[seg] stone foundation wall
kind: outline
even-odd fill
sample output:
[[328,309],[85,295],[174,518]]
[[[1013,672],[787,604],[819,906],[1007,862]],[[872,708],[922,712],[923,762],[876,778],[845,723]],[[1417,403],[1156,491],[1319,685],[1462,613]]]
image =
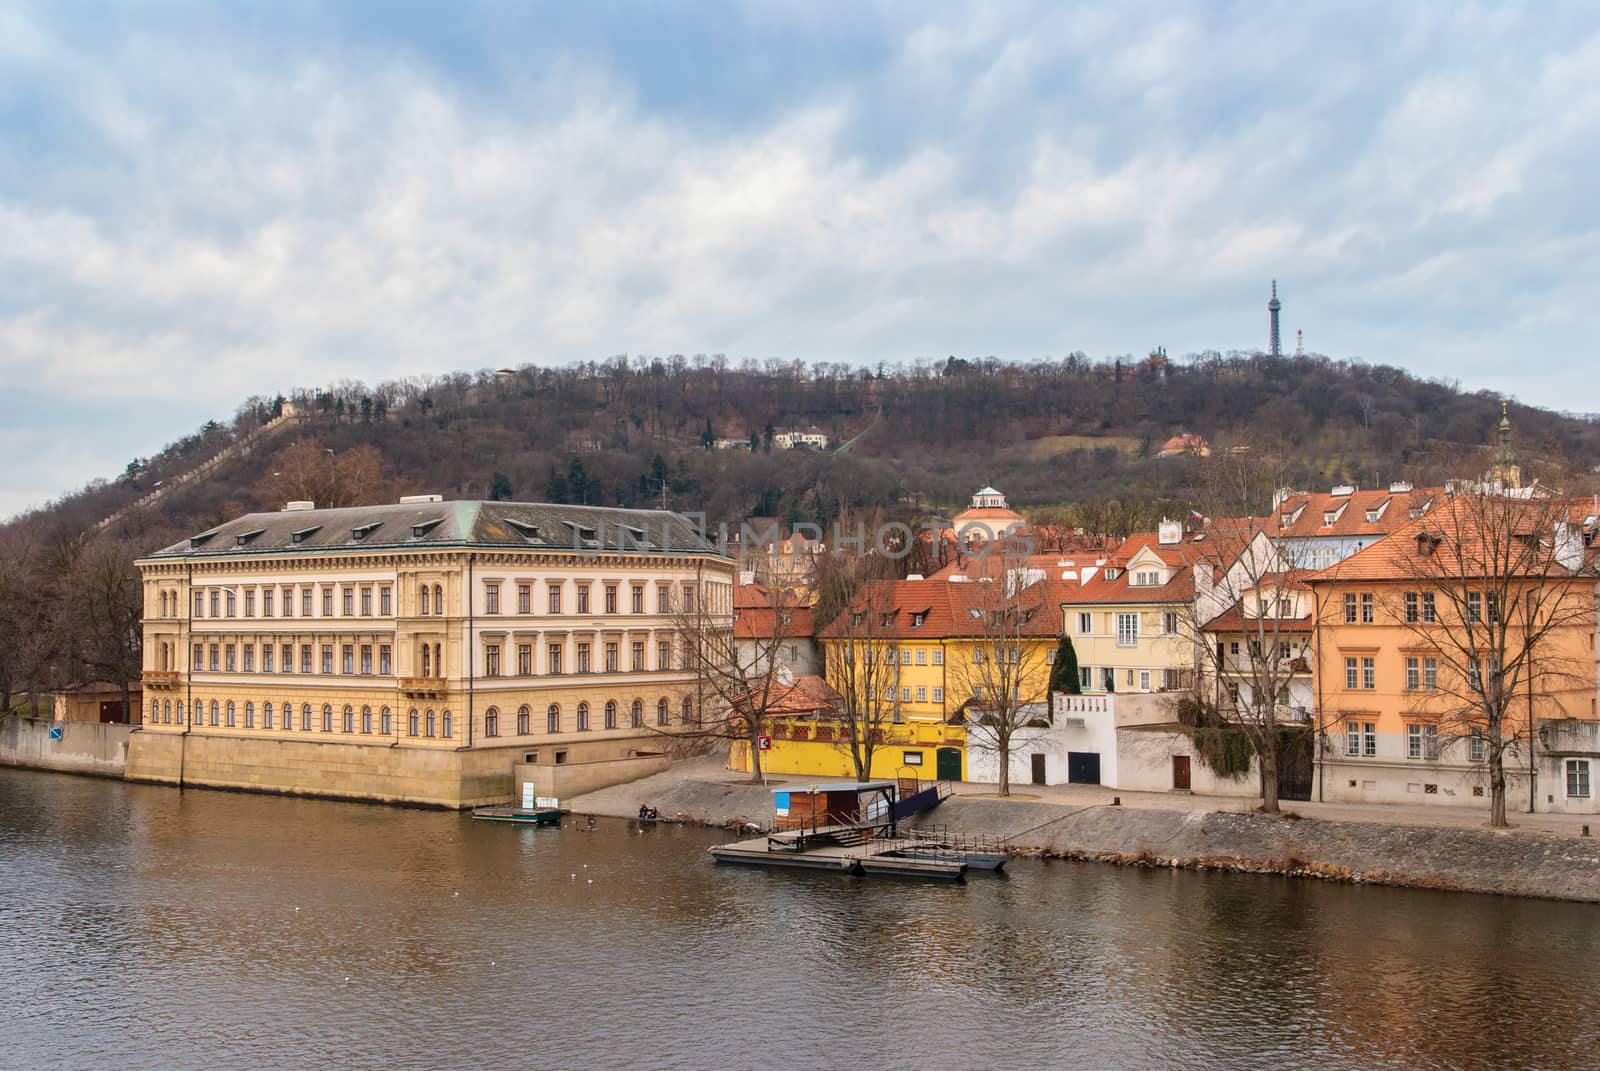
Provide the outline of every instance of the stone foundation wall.
[[671,758],[664,754],[628,758],[554,765],[518,763],[513,768],[513,788],[527,781],[533,782],[537,796],[552,796],[565,801],[576,795],[630,782],[665,771],[671,766]]

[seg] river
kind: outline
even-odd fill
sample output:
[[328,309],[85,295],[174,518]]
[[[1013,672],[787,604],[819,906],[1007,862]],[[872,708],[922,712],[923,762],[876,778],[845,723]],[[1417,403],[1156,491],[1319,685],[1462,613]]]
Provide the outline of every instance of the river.
[[1012,861],[1008,876],[943,885],[714,867],[703,853],[721,834],[699,829],[569,819],[558,832],[479,823],[457,814],[152,786],[0,768],[0,955],[7,1005],[0,1020],[0,1067],[14,1068],[989,1068],[1572,1068],[1600,1066],[1596,981],[1600,909],[1587,905],[1059,862]]

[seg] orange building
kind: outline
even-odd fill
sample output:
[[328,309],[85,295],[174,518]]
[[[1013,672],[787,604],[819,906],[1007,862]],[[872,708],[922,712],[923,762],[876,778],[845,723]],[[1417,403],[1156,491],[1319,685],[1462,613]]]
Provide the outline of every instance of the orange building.
[[1331,801],[1490,805],[1489,748],[1481,710],[1484,690],[1503,689],[1507,810],[1596,812],[1589,767],[1600,762],[1596,716],[1596,630],[1593,528],[1546,503],[1462,495],[1443,501],[1399,530],[1308,579],[1312,597],[1314,678],[1322,739],[1319,754],[1320,798]]

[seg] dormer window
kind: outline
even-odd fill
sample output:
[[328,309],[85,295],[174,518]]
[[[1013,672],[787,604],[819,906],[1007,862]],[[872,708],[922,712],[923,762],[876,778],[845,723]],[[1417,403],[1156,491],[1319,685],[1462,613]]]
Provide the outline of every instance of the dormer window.
[[921,627],[927,619],[928,610],[915,612],[912,617],[911,624],[913,628]]
[[1130,586],[1148,587],[1161,585],[1160,571],[1155,570],[1138,570],[1133,575]]
[[526,539],[532,541],[539,537],[539,530],[538,525],[508,517],[505,522],[514,529]]
[[321,526],[317,525],[291,532],[291,539],[293,543],[298,544],[302,543],[308,538],[320,530]]
[[412,539],[420,539],[424,537],[442,522],[442,518],[436,518],[416,523],[411,526]]
[[351,538],[356,541],[360,541],[381,526],[382,522],[379,521],[353,527],[351,531]]
[[265,531],[264,529],[257,529],[241,533],[235,535],[235,545],[241,547],[246,546]]
[[1103,574],[1104,579],[1108,581],[1113,581],[1118,578],[1120,571],[1115,567],[1105,567]]
[[191,537],[189,541],[189,546],[191,550],[198,549],[215,536],[216,532],[212,531]]

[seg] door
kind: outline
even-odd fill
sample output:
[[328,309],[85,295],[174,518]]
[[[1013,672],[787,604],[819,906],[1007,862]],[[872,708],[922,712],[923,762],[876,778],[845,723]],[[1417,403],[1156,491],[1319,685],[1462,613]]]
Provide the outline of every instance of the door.
[[962,754],[960,748],[939,748],[936,755],[936,775],[939,780],[952,781],[962,781]]
[[1189,791],[1191,787],[1191,760],[1189,756],[1180,756],[1176,755],[1172,757],[1173,775],[1173,790],[1178,791]]
[[1031,782],[1036,785],[1046,785],[1046,755],[1035,753],[1031,755]]
[[1068,752],[1068,782],[1078,784],[1100,784],[1100,753],[1082,753]]

